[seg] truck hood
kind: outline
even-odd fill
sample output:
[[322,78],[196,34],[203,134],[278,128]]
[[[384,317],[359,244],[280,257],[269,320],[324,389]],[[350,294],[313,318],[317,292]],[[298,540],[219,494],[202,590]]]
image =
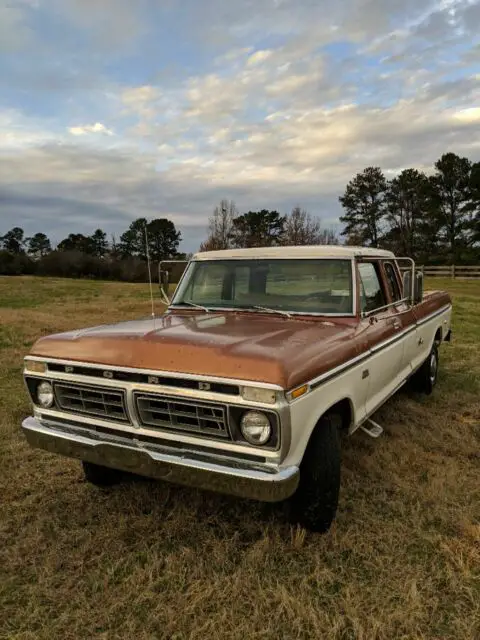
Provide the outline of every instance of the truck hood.
[[201,314],[188,312],[184,314],[169,313],[157,318],[124,322],[57,334],[40,338],[32,348],[31,355],[94,364],[211,376],[276,384],[285,389],[290,389],[355,356],[359,347],[355,338],[357,324],[355,319],[303,319],[253,313],[219,313]]

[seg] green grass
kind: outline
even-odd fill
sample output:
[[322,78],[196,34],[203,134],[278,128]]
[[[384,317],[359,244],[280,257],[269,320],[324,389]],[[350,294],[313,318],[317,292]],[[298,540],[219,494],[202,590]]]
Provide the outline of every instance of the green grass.
[[385,426],[385,436],[375,441],[360,432],[345,442],[341,499],[337,521],[327,536],[314,535],[286,525],[280,508],[150,481],[129,482],[106,491],[85,484],[78,462],[28,448],[19,430],[21,420],[31,412],[21,375],[23,357],[38,335],[150,314],[148,286],[143,285],[33,278],[0,278],[0,638],[12,640],[110,638],[319,638],[344,640],[429,639],[478,639],[480,635],[480,459],[479,455],[480,417],[480,283],[445,280],[428,281],[429,288],[447,288],[454,298],[453,343],[441,348],[441,376],[435,393],[431,397],[411,396],[401,391],[380,410],[376,419]]

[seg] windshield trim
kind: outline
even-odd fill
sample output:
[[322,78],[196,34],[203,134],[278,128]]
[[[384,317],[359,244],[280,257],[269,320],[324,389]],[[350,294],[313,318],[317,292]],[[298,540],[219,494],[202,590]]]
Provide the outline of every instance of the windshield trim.
[[[341,260],[350,262],[351,268],[352,296],[352,312],[346,313],[307,312],[303,311],[287,310],[292,315],[318,317],[337,317],[350,318],[358,316],[358,304],[357,286],[358,288],[356,266],[357,262],[354,257],[343,258],[342,256]],[[172,298],[171,302],[167,307],[166,311],[182,309],[187,310],[194,310],[194,307],[181,303],[175,303],[175,298],[192,264],[202,262],[206,262],[207,260],[199,260],[192,258],[187,265],[178,283]],[[259,313],[266,313],[266,312],[254,309],[248,309],[236,307],[222,307],[208,305],[209,311],[227,311]],[[290,257],[280,258],[283,260],[302,260],[306,258],[296,256],[289,258]],[[255,259],[268,261],[273,259],[269,257],[263,258],[249,258],[250,260]],[[322,260],[332,260],[332,257],[308,258]],[[219,259],[212,259],[211,262],[219,262]]]
[[[232,311],[236,312],[264,314],[272,317],[273,313],[252,308],[232,307],[223,307],[209,306],[208,309],[212,312]],[[349,318],[357,316],[355,313],[329,313],[325,312],[321,313],[317,312],[305,312],[289,310],[288,313],[293,316],[297,315],[302,316],[331,317],[347,317]],[[168,306],[167,310],[181,310],[179,309],[194,311],[195,307],[179,304],[172,304]],[[280,315],[276,316],[280,319]]]

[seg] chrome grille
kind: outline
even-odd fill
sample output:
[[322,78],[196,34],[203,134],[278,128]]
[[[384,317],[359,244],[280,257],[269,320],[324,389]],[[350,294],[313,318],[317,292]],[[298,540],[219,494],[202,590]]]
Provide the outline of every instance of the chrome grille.
[[124,422],[128,422],[124,392],[116,389],[102,388],[63,383],[55,383],[54,387],[57,404],[62,410],[112,420]]
[[143,426],[181,430],[228,438],[229,436],[226,417],[226,407],[222,405],[217,405],[164,396],[159,394],[135,394],[135,402],[140,423]]

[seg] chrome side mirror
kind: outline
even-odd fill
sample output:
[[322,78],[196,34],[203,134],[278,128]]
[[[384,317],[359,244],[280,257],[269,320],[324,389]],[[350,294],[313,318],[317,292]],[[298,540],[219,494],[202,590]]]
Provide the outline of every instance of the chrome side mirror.
[[414,304],[419,304],[423,299],[424,284],[423,273],[421,272],[416,272],[415,275],[414,298]]
[[168,296],[169,277],[169,273],[166,269],[164,270],[160,270],[159,273],[160,291],[164,300],[168,306],[170,304],[170,300]]
[[411,304],[412,300],[412,273],[409,269],[403,273],[403,298],[407,299]]
[[161,287],[166,291],[168,290],[169,280],[169,274],[168,270],[161,270],[159,274],[160,284]]

